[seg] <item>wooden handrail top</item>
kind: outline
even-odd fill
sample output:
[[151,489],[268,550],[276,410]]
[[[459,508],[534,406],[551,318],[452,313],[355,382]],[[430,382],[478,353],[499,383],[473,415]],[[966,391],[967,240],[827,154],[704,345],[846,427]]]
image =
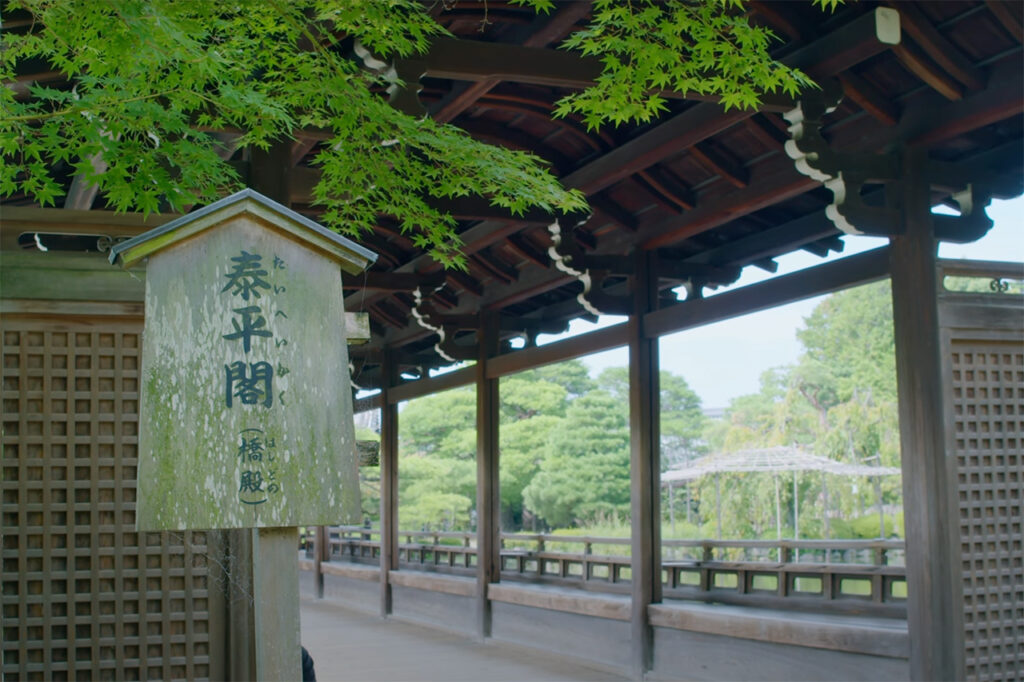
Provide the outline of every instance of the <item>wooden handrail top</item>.
[[1001,277],[1008,278],[1024,278],[1024,266],[1017,262],[1003,261],[968,261],[956,259],[938,259],[937,264],[942,275],[951,276]]
[[562,542],[582,544],[616,544],[627,545],[631,544],[631,538],[619,538],[584,536],[571,536],[544,534],[534,534],[502,533],[501,536],[502,541],[518,541],[535,542],[539,541],[550,542]]
[[[862,550],[875,549],[898,550],[905,549],[905,542],[901,540],[868,539],[864,540],[849,539],[821,540],[804,539],[758,540],[732,539],[728,540],[705,539],[662,539],[662,547],[723,548],[809,549],[820,550]],[[631,538],[588,536],[572,536],[548,534],[501,533],[502,542],[558,542],[582,544],[631,545]],[[426,531],[400,530],[397,535],[408,537],[431,537],[475,540],[475,533],[460,531]],[[331,526],[330,531],[332,536],[350,534],[379,536],[380,532],[376,527],[367,528],[363,526]]]
[[461,545],[428,544],[422,543],[399,543],[399,549],[409,549],[419,551],[451,552],[456,553],[476,553],[476,548]]
[[751,548],[782,549],[849,550],[889,549],[898,550],[905,549],[905,543],[900,540],[752,540],[715,540],[697,539],[693,540],[663,539],[661,545],[665,547],[722,548]]
[[680,561],[664,561],[662,567],[669,569],[677,568],[682,569],[741,570],[764,572],[786,572],[792,574],[805,573],[812,574],[829,573],[837,575],[875,573],[901,576],[905,574],[905,566],[883,566],[868,564],[779,562],[696,560],[684,560]]
[[806,573],[811,574],[832,574],[837,576],[879,574],[887,575],[904,576],[906,572],[905,566],[884,566],[860,564],[815,564],[787,563],[784,567],[785,572],[792,574]]
[[399,531],[396,536],[415,537],[430,537],[467,539],[475,539],[476,535],[473,533],[453,531]]
[[573,553],[543,551],[545,552],[530,552],[527,556],[545,560],[565,560],[579,562],[586,561],[589,563],[616,563],[624,565],[629,565],[630,561],[630,557],[621,555],[600,555]]

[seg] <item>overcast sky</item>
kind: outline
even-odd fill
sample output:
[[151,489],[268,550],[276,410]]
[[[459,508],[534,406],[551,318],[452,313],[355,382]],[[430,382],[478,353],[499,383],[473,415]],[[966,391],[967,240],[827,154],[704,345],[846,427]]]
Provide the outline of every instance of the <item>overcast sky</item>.
[[[760,374],[767,369],[795,362],[800,351],[795,333],[820,299],[816,298],[661,338],[661,368],[682,376],[701,397],[705,408],[726,407],[732,398],[757,391]],[[1008,201],[994,201],[988,212],[996,224],[983,239],[970,245],[944,244],[939,249],[942,258],[968,258],[982,260],[1024,260],[1024,197]],[[772,276],[754,267],[747,267],[737,286],[742,286],[884,245],[885,240],[862,237],[846,237],[846,251],[824,260],[801,251],[779,258],[779,272]],[[627,366],[627,349],[621,348],[588,356],[584,360],[594,374],[606,367]],[[583,322],[576,322],[569,333],[575,333],[596,327]],[[625,318],[602,318],[600,327]]]

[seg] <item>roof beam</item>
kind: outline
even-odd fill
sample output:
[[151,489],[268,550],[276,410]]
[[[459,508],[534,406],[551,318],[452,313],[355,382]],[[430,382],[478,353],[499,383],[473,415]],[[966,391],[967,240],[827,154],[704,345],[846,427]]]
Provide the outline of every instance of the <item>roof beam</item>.
[[700,201],[696,208],[680,216],[671,216],[657,224],[642,231],[644,237],[643,248],[650,249],[670,245],[684,240],[757,210],[808,191],[820,183],[797,172],[792,162],[787,158],[779,156],[764,164],[755,170],[747,187],[722,194],[710,199]]
[[900,62],[912,73],[949,100],[957,100],[962,99],[964,92],[964,87],[913,44],[908,41],[894,47],[893,50]]
[[799,68],[816,78],[832,77],[882,52],[900,42],[900,29],[899,14],[888,8],[875,8],[828,34],[784,57],[781,61],[789,66]]
[[489,43],[451,38],[434,38],[426,54],[416,56],[416,62],[422,62],[425,76],[465,81],[509,81],[554,87],[585,89],[602,73],[602,65],[600,59],[569,52],[496,43]]
[[974,66],[961,50],[947,40],[915,5],[905,2],[895,2],[889,0],[888,5],[900,13],[900,24],[903,29],[922,49],[934,62],[971,90],[978,90],[984,87],[985,77],[982,71]]
[[685,259],[688,263],[705,263],[711,265],[733,265],[739,263],[749,263],[789,252],[805,245],[837,234],[838,230],[826,215],[825,210],[821,210],[790,221],[779,226],[765,230],[715,248],[703,251]]
[[[562,184],[591,195],[694,145],[754,115],[754,111],[723,110],[718,104],[699,103],[562,178]],[[499,76],[530,83],[521,76],[541,78],[544,84],[566,87],[587,86],[599,64],[580,67],[588,61],[573,53],[442,38],[422,59],[429,75],[467,80],[476,80]],[[898,37],[898,14],[887,8],[877,8],[784,58],[784,63],[809,70],[815,76],[832,76],[887,49]],[[781,175],[768,182],[763,192],[749,187],[739,190],[752,196],[742,204],[748,213],[786,196],[795,196],[817,185],[814,181],[796,173],[788,159],[782,159]],[[472,254],[523,229],[520,224],[486,220],[459,234],[465,244],[463,252]],[[715,202],[711,211],[701,206],[669,220],[682,222],[688,227],[671,229],[693,229],[699,232],[731,220],[733,205]],[[427,255],[401,266],[400,271],[414,271],[419,268],[436,266]],[[586,69],[592,69],[585,83],[581,78]]]
[[771,308],[885,278],[889,273],[889,246],[880,248],[775,278],[761,283],[740,288],[708,298],[688,300],[645,314],[643,322],[645,336],[652,338]]
[[886,125],[891,126],[898,122],[900,114],[900,106],[884,96],[872,85],[852,72],[839,74],[838,78],[845,96],[860,106],[867,113]]
[[[1024,111],[1024,86],[1019,79],[1019,68],[1015,60],[1009,59],[993,71],[987,88],[958,101],[946,101],[927,91],[923,91],[907,107],[897,126],[881,127],[866,118],[859,125],[845,126],[834,135],[832,142],[836,149],[866,148],[877,149],[901,139],[909,139],[912,145],[925,146],[943,141]],[[705,199],[700,196],[697,208],[680,216],[670,216],[658,224],[643,230],[643,248],[650,249],[674,244],[774,203],[792,197],[819,186],[818,182],[797,173],[791,162],[780,157],[764,163],[754,170],[748,187]]]
[[1019,3],[1008,2],[1005,0],[987,0],[986,5],[999,22],[1006,30],[1017,42],[1024,43],[1024,26],[1021,19],[1015,11],[1015,8],[1019,8]]
[[397,273],[373,271],[368,271],[355,275],[343,274],[343,290],[358,290],[396,292],[410,292],[421,286],[436,288],[445,282],[444,272],[440,271],[426,275],[422,275],[414,273]]
[[[424,76],[474,82],[494,80],[507,81],[562,88],[584,89],[590,86],[604,70],[600,58],[570,52],[523,46],[446,38],[435,38],[427,52],[414,58]],[[815,77],[832,76],[879,53],[899,40],[899,14],[889,8],[877,8],[866,13],[832,33],[796,51],[782,60],[786,64],[803,69]],[[766,106],[787,107],[787,98],[764,96]],[[691,94],[666,91],[659,94],[669,98],[697,99]]]
[[[570,30],[575,23],[590,11],[589,3],[575,2],[566,4],[550,19],[540,17],[531,25],[528,37],[523,42],[524,47],[541,48],[562,37]],[[433,118],[441,122],[450,122],[471,106],[500,82],[496,79],[486,79],[464,86],[458,86],[429,109]]]
[[749,179],[747,172],[742,166],[719,151],[709,142],[695,144],[688,152],[702,165],[715,174],[739,188],[745,187],[748,183]]

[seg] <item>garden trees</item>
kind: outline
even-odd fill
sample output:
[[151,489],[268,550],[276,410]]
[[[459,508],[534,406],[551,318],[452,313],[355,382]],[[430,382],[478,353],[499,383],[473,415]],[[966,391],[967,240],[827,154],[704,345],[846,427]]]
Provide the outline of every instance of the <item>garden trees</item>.
[[[263,149],[306,128],[327,139],[315,159],[322,173],[314,192],[324,223],[354,237],[372,228],[381,216],[389,216],[421,247],[447,266],[464,264],[454,218],[432,204],[431,199],[478,194],[514,212],[534,206],[557,213],[584,209],[582,194],[563,189],[536,156],[480,143],[455,127],[397,111],[381,94],[402,85],[388,69],[370,70],[351,54],[355,44],[382,60],[424,52],[432,38],[446,33],[430,12],[432,5],[411,0],[239,0],[230,4],[165,0],[12,0],[6,4],[0,80],[13,86],[21,75],[41,70],[60,72],[67,80],[57,87],[28,82],[26,97],[18,87],[0,87],[0,194],[24,193],[47,206],[65,191],[58,179],[69,170],[99,187],[109,205],[121,210],[180,210],[218,198],[241,184],[215,134],[232,134],[241,149]],[[611,0],[595,0],[588,27],[571,35],[564,46],[601,59],[605,70],[592,87],[561,100],[556,113],[581,116],[589,126],[648,121],[666,107],[659,93],[667,89],[719,98],[726,107],[754,107],[765,93],[794,93],[810,84],[804,75],[770,58],[771,32],[750,24],[739,0],[640,0],[627,4]],[[549,0],[517,0],[543,13],[556,6]],[[836,0],[817,0],[819,5],[832,6]]]
[[[590,378],[584,365],[577,359],[503,378],[501,385],[500,457],[502,524],[507,531],[521,528],[539,518],[549,527],[566,527],[598,520],[625,518],[629,508],[629,448],[628,401],[622,398],[626,373],[621,367],[603,371],[596,381]],[[475,400],[473,390],[465,387],[418,399],[401,410],[400,512],[403,526],[466,529],[470,524],[475,478]],[[661,378],[666,421],[666,439],[688,452],[699,450],[702,420],[699,399],[682,378],[663,371]]]
[[[662,470],[684,462],[706,451],[704,432],[706,421],[701,406],[701,399],[689,386],[684,378],[662,370],[659,375],[660,395],[660,425]],[[599,386],[608,391],[623,404],[627,406],[629,399],[628,369],[619,367],[603,369],[597,380]]]
[[[833,294],[818,304],[797,335],[805,350],[795,365],[766,371],[762,376],[759,393],[733,399],[724,420],[709,427],[708,438],[715,449],[731,450],[793,444],[842,462],[899,466],[899,441],[897,417],[891,296],[888,280]],[[772,517],[774,504],[772,484],[766,477],[746,476],[731,478],[723,512],[723,526],[729,535],[752,538],[766,529],[765,521]],[[826,497],[821,494],[820,477],[800,476],[801,526],[805,533],[819,528]],[[839,509],[847,515],[863,510],[866,502],[875,502],[876,489],[863,485],[854,492],[847,486],[834,486],[827,501],[830,509]],[[900,483],[895,477],[881,482],[883,501],[893,503],[900,499]],[[703,499],[713,499],[713,480],[699,483],[697,495]],[[782,497],[791,518],[793,503],[791,487],[782,486]],[[810,500],[805,494],[814,491]]]

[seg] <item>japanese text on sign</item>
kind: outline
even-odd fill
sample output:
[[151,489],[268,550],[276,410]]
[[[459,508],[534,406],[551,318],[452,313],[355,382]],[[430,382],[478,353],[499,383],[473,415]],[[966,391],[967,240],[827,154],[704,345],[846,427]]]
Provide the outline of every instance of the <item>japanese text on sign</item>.
[[[286,286],[274,282],[274,275],[286,268],[284,260],[275,255],[271,266],[273,274],[264,268],[262,255],[242,250],[239,255],[231,258],[233,264],[226,276],[228,281],[219,292],[238,298],[247,305],[232,308],[231,329],[221,337],[230,342],[240,342],[243,358],[224,364],[224,399],[227,407],[272,409],[275,403],[274,384],[275,370],[278,377],[286,376],[291,371],[280,363],[276,367],[265,359],[250,360],[249,354],[255,348],[257,357],[266,353],[269,348],[279,348],[288,344],[287,338],[275,334],[268,321],[269,311],[265,309],[275,296],[286,291]],[[237,447],[239,466],[238,496],[241,503],[249,505],[264,504],[268,497],[281,491],[276,479],[275,438],[267,438],[261,429],[252,426],[241,430]],[[289,319],[285,311],[278,309],[269,317],[275,321]],[[284,391],[276,395],[278,404],[283,404]],[[274,346],[262,345],[261,339],[272,341]]]

